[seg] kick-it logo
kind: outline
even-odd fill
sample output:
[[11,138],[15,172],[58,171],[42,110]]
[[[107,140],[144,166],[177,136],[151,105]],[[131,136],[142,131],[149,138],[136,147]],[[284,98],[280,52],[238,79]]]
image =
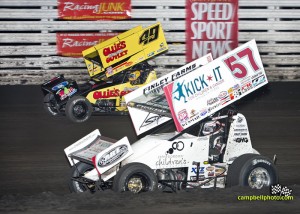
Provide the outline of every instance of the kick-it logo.
[[204,78],[204,74],[201,76],[197,77],[193,80],[188,82],[185,82],[185,80],[180,83],[181,82],[177,82],[177,84],[172,87],[176,87],[175,91],[173,88],[173,95],[177,93],[177,96],[174,96],[174,99],[179,101],[182,100],[186,103],[188,98],[198,92],[207,87],[208,87],[208,85]]
[[208,88],[211,83],[220,81],[222,78],[219,68],[221,67],[219,66],[213,69],[212,70],[212,75],[210,74],[204,75],[204,74],[197,76],[192,80],[187,81],[185,80],[181,81],[181,82],[177,81],[177,83],[174,83],[173,88],[173,98],[178,101],[182,101],[181,100],[185,103],[187,103],[190,97],[192,97],[196,95],[205,89]]

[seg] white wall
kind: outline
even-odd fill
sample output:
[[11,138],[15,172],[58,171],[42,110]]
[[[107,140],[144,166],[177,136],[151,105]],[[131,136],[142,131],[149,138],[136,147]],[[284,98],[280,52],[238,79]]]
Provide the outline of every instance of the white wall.
[[[57,0],[0,0],[0,84],[39,84],[59,73],[79,81],[87,80],[88,76],[82,58],[61,57],[56,55],[56,32],[65,31],[88,31],[113,30],[124,31],[139,25],[146,27],[158,21],[162,23],[169,46],[169,51],[151,61],[160,75],[184,64],[185,64],[185,0],[132,0],[132,15],[133,19],[124,21],[57,21]],[[269,81],[300,81],[300,0],[239,0],[239,43],[241,44],[252,39],[256,39],[268,77]]]

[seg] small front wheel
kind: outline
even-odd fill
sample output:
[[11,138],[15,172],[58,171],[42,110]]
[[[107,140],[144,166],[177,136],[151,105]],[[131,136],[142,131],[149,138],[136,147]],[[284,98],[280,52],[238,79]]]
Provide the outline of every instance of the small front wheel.
[[264,187],[270,186],[274,184],[278,183],[278,174],[275,166],[270,159],[260,155],[256,154],[244,154],[235,159],[231,165],[229,166],[227,178],[227,186],[237,186],[235,185],[244,186],[248,186],[254,189],[261,189]]
[[69,119],[73,122],[79,123],[84,122],[89,119],[92,113],[93,109],[91,104],[85,97],[79,96],[75,96],[71,98],[67,101],[65,112],[68,119]]
[[151,168],[144,164],[140,163],[129,163],[120,169],[114,179],[113,186],[114,191],[118,192],[122,192],[129,191],[133,193],[138,193],[143,192],[152,191],[156,190],[158,185],[157,178],[154,172]]

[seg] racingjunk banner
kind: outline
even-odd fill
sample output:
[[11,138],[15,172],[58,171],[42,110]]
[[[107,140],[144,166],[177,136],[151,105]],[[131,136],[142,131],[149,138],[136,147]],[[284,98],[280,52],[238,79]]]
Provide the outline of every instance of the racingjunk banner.
[[58,0],[58,16],[60,19],[73,20],[114,20],[127,19],[131,17],[131,0]]
[[213,58],[216,58],[232,50],[238,46],[238,0],[186,0],[186,61],[189,62],[208,53],[212,53]]
[[174,122],[178,131],[181,131],[200,121],[206,117],[216,112],[264,85],[268,83],[266,75],[256,44],[255,40],[251,40],[251,41],[222,56],[210,63],[201,67],[164,87],[164,91],[167,99]]
[[118,35],[118,33],[108,32],[104,32],[102,33],[57,33],[56,36],[57,54],[62,56],[81,57],[82,57],[82,51],[87,49],[88,48],[93,46],[117,35]]
[[[187,64],[155,80],[150,83],[135,90],[125,96],[125,100],[137,135],[139,135],[160,125],[172,119],[163,115],[166,109],[169,113],[169,110],[166,99],[164,95],[163,87],[179,78],[212,61],[213,60],[211,54],[208,54]],[[152,109],[159,109],[160,107],[161,114],[157,113],[153,113]]]

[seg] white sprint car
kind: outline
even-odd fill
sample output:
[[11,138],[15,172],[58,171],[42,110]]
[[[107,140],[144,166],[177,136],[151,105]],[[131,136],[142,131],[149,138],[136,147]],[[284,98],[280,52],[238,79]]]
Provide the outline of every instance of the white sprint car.
[[72,167],[70,182],[70,191],[79,192],[112,189],[118,192],[129,191],[136,193],[157,190],[176,191],[188,188],[204,188],[233,186],[237,185],[246,186],[256,189],[278,183],[278,174],[273,160],[259,154],[252,146],[246,118],[230,106],[235,101],[268,83],[254,40],[253,40],[213,61],[209,56],[196,60],[184,66],[125,96],[131,118],[137,134],[141,134],[165,123],[174,121],[177,131],[168,133],[147,135],[136,142],[130,144],[126,136],[118,141],[102,136],[99,130],[94,131],[65,149],[66,154]]

